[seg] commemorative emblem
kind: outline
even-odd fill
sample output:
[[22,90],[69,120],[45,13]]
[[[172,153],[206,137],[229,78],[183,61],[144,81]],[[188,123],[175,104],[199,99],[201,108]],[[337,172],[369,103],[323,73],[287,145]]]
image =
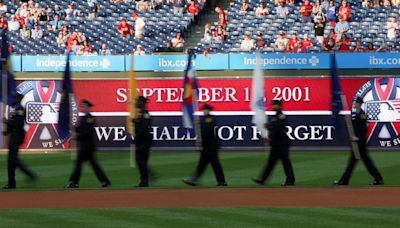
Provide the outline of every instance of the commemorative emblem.
[[361,97],[364,101],[363,108],[365,111],[368,124],[367,140],[369,144],[373,146],[387,147],[400,146],[400,79],[394,78],[373,78],[360,87],[355,97]]
[[[32,148],[39,149],[46,148],[50,149],[63,148],[67,148],[70,146],[68,142],[62,142],[57,135],[57,129],[59,105],[62,97],[62,85],[61,81],[55,81],[52,80],[48,81],[25,81],[17,86],[17,91],[24,96],[21,103],[24,108],[25,106],[26,114],[26,122],[25,126],[26,134],[25,140],[21,148]],[[71,122],[73,126],[77,123],[79,113],[75,97],[72,97],[71,106]]]

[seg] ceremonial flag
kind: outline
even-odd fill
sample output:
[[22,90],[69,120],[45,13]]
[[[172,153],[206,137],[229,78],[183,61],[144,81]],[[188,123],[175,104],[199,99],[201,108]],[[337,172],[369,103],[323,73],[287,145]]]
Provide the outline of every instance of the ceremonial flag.
[[14,77],[9,68],[9,64],[10,64],[8,60],[10,54],[9,51],[9,47],[7,34],[7,30],[3,30],[1,37],[2,38],[1,47],[1,57],[0,61],[1,61],[0,67],[1,75],[2,79],[0,80],[1,86],[0,99],[3,104],[6,104],[11,105],[13,97],[15,96],[16,92],[16,83]]
[[131,58],[131,65],[128,85],[129,91],[128,110],[129,114],[127,120],[127,130],[130,135],[133,136],[135,131],[134,128],[133,120],[136,118],[138,111],[136,107],[136,101],[138,96],[137,87],[134,71],[134,66],[133,68],[134,62],[134,55],[132,55]]
[[265,127],[266,122],[265,107],[265,100],[264,81],[263,68],[262,70],[260,54],[258,53],[257,52],[256,59],[256,67],[253,72],[252,87],[252,93],[251,108],[254,113],[252,120],[252,122],[257,128],[261,133],[262,138],[266,138],[268,137],[268,133]]
[[340,111],[344,109],[343,108],[342,95],[343,95],[339,79],[337,74],[336,65],[335,55],[333,54],[331,58],[331,107],[334,126],[336,129],[340,128],[340,119],[341,121],[340,115]]
[[195,128],[194,121],[194,113],[197,109],[197,93],[198,87],[196,77],[196,72],[194,68],[192,66],[192,59],[193,55],[189,54],[188,60],[187,67],[184,73],[183,90],[182,112],[183,122],[183,127],[188,129],[192,129]]
[[70,62],[69,64],[70,57],[69,53],[67,54],[66,67],[64,73],[62,88],[62,94],[59,111],[59,115],[57,129],[58,134],[59,138],[60,139],[64,141],[69,139],[71,135],[70,123],[71,121],[71,112],[70,107],[71,109],[70,100],[73,95],[73,91],[71,79],[70,74]]

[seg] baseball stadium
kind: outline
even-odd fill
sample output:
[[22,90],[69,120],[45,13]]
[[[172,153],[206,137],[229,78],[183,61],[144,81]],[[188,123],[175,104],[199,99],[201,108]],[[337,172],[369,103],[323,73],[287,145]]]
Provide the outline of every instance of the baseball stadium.
[[400,222],[400,70],[400,0],[207,0],[0,0],[1,99],[0,182],[0,227],[363,227],[400,227]]

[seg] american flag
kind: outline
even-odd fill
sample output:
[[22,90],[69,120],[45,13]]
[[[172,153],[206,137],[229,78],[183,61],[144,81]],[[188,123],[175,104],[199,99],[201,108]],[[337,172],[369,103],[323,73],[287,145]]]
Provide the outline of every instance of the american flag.
[[27,107],[27,122],[30,123],[39,123],[41,122],[41,118],[43,114],[43,104],[35,103],[33,103],[29,104],[28,102]]

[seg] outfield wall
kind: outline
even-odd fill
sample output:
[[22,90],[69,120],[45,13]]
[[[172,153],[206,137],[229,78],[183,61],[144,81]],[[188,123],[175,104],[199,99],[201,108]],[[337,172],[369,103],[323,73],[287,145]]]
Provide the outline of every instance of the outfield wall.
[[[294,146],[319,148],[324,147],[343,147],[348,146],[346,128],[335,129],[332,123],[330,115],[330,77],[311,78],[289,78],[265,79],[266,96],[269,100],[277,98],[285,101],[284,109],[290,124],[288,135]],[[219,127],[216,131],[223,147],[248,148],[262,147],[263,144],[256,129],[251,124],[250,98],[251,94],[251,79],[227,78],[229,79],[200,79],[200,104],[209,103],[215,107],[214,111]],[[373,78],[365,76],[341,78],[341,83],[350,105],[355,95],[363,97],[367,102],[365,106],[369,120],[369,141],[371,146],[386,148],[399,146],[400,140],[398,136],[400,132],[400,80],[395,78]],[[106,148],[123,148],[129,146],[130,140],[127,136],[125,131],[127,99],[127,80],[114,80],[74,80],[73,84],[77,100],[88,99],[94,103],[93,113],[97,118],[96,134],[99,146]],[[165,149],[172,148],[190,148],[195,146],[195,136],[181,127],[180,107],[182,80],[178,79],[138,79],[139,92],[150,99],[149,108],[154,119],[153,136],[155,143],[154,147]],[[61,82],[56,80],[47,80],[37,81],[18,81],[18,91],[25,96],[23,102],[27,111],[27,136],[23,147],[30,149],[59,149],[67,145],[61,145],[57,139],[56,130],[58,103],[60,99]],[[73,118],[77,117],[78,113],[74,105]],[[270,110],[266,112],[271,115]]]

